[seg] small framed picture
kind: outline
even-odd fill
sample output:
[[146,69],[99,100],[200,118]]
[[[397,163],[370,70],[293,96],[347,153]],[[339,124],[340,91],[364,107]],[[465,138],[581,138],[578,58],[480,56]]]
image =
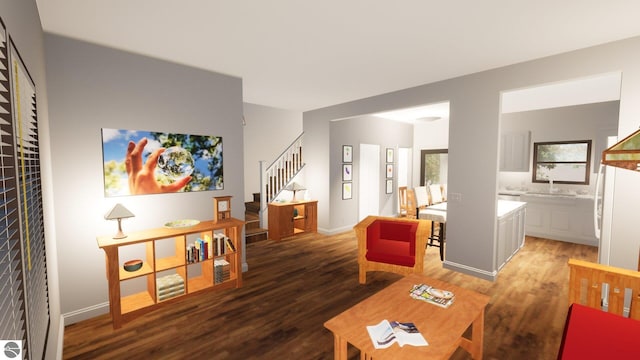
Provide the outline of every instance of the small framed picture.
[[342,161],[346,163],[351,163],[353,160],[353,146],[351,145],[343,145],[342,157]]
[[389,163],[393,163],[394,159],[394,149],[392,148],[387,148],[386,151],[386,162]]
[[393,164],[386,164],[386,178],[393,178]]
[[393,192],[393,180],[391,179],[387,179],[386,182],[386,189],[385,193],[388,194],[392,194]]
[[342,167],[342,180],[345,181],[352,181],[353,179],[352,168],[352,164],[343,164]]
[[345,200],[352,199],[352,182],[346,182],[342,184],[342,199]]

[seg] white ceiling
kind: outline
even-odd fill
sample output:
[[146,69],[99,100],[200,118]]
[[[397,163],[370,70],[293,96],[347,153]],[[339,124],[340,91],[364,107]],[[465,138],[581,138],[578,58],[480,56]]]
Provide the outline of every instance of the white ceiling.
[[310,110],[581,48],[640,35],[640,1],[634,0],[482,0],[397,0],[275,0],[269,1],[223,0],[37,0],[44,31],[243,78],[243,101],[293,110]]
[[428,122],[444,119],[448,120],[449,114],[449,102],[441,102],[443,103],[429,104],[427,105],[400,109],[378,113],[371,115],[378,117],[401,122],[414,123],[419,121]]

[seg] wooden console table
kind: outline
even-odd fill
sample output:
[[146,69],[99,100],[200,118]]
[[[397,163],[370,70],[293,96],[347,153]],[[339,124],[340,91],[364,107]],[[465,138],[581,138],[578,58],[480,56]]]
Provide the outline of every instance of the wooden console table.
[[[483,344],[484,310],[490,298],[485,295],[418,274],[411,274],[361,302],[326,322],[324,326],[334,333],[334,351],[335,359],[347,359],[347,344],[350,343],[361,351],[361,359],[449,359],[459,346],[469,352],[474,359],[482,359]],[[379,324],[384,318],[390,321],[413,322],[430,345],[421,347],[393,345],[385,349],[375,349],[365,326]],[[453,292],[456,296],[455,301],[449,308],[442,308],[410,297],[409,292],[413,285],[422,283]],[[471,326],[472,328],[471,339],[464,338],[463,334]]]
[[268,204],[268,226],[269,238],[276,241],[281,239],[303,233],[313,232],[317,232],[317,200],[311,201],[302,201],[281,203],[273,202]]

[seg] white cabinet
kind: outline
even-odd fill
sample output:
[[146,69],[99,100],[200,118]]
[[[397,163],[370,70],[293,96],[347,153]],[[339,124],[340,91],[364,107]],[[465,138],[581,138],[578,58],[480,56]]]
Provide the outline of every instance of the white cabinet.
[[525,172],[529,171],[530,149],[530,145],[531,131],[522,131],[520,132],[510,132],[501,134],[500,167],[500,171]]
[[531,236],[583,244],[597,246],[598,242],[594,235],[593,220],[593,198],[559,196],[553,195],[544,196],[536,195],[524,195],[520,198],[527,203],[526,234]]
[[[499,211],[497,223],[497,234],[495,260],[495,269],[500,270],[524,244],[524,231],[526,215],[526,204],[521,202],[505,201],[499,202]],[[500,212],[500,206],[508,206],[508,210]]]

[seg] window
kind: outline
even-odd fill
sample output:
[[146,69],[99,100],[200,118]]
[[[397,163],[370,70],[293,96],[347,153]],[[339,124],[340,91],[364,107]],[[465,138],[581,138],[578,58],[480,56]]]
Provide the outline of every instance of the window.
[[439,149],[437,150],[421,150],[421,167],[420,186],[423,186],[433,184],[447,184],[448,162],[448,149]]
[[549,142],[540,142],[534,143],[533,171],[532,182],[537,183],[548,183],[551,181],[562,184],[585,184],[589,184],[591,145],[591,140],[583,140],[579,141]]
[[0,19],[0,77],[3,81],[0,92],[0,340],[22,340],[23,350],[21,358],[44,358],[50,321],[45,246],[38,131],[37,104],[35,85]]

